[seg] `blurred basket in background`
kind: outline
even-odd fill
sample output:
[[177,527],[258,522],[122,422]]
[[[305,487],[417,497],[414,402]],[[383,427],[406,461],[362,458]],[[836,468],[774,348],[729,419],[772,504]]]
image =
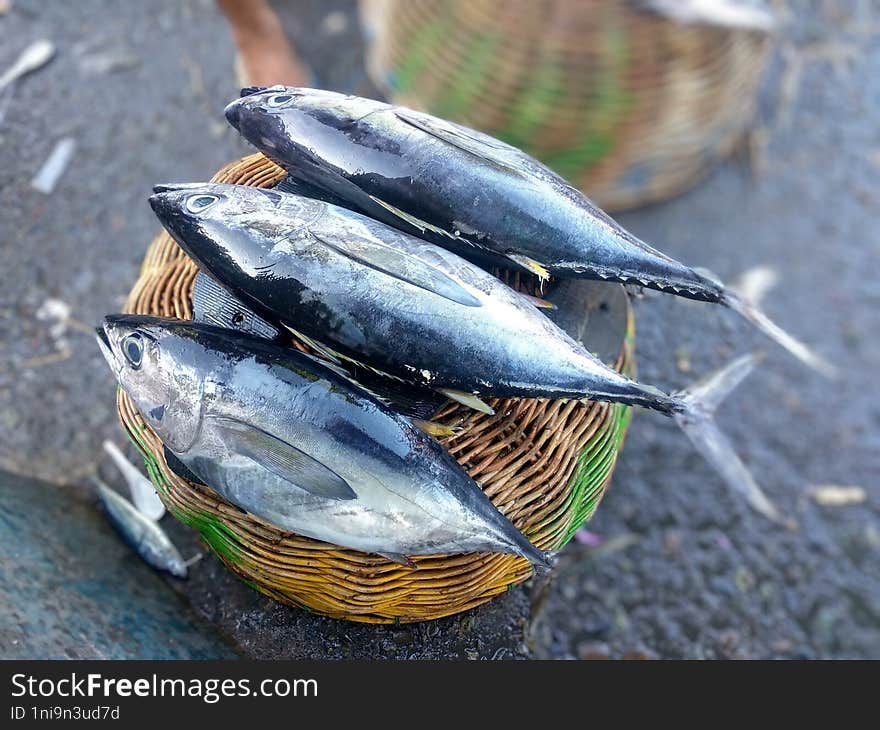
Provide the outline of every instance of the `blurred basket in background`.
[[[145,458],[147,469],[164,503],[176,518],[194,527],[230,570],[255,589],[282,602],[333,617],[375,623],[405,622],[443,617],[479,605],[531,576],[531,568],[523,558],[499,554],[468,554],[413,557],[418,569],[403,567],[378,556],[333,546],[280,530],[236,508],[205,487],[182,480],[166,466],[160,440],[145,423],[126,394],[119,389],[117,405],[122,424]],[[491,417],[449,401],[433,418],[461,429],[441,442],[477,481],[499,509],[541,549],[560,549],[593,513],[607,488],[630,417],[630,410],[620,405],[567,401],[496,399],[489,401],[497,413]],[[164,231],[152,242],[125,308],[129,312],[192,320],[192,288],[198,268]],[[605,347],[616,354],[617,369],[633,372],[633,318],[626,295],[620,286],[597,283],[596,311],[617,310],[618,332],[605,333]],[[271,188],[284,178],[283,170],[258,153],[223,168],[213,180]],[[509,284],[523,288],[518,275],[510,274]],[[292,346],[308,349],[291,338]]]
[[617,210],[667,198],[692,186],[737,145],[753,119],[758,84],[769,46],[767,34],[743,30],[682,24],[636,8],[629,0],[370,0],[361,0],[361,15],[368,42],[368,69],[374,81],[393,101],[485,131],[541,159],[607,210]]

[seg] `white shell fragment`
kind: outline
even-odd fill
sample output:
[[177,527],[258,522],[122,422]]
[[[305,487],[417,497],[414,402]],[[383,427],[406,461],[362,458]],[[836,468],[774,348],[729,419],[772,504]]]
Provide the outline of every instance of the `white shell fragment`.
[[40,68],[51,60],[55,52],[54,44],[46,39],[41,39],[29,45],[20,55],[13,65],[6,70],[0,77],[0,90],[13,83],[19,78]]
[[61,176],[69,164],[73,156],[76,144],[74,139],[70,137],[65,137],[58,142],[43,165],[31,181],[31,187],[42,193],[48,195],[53,192]]

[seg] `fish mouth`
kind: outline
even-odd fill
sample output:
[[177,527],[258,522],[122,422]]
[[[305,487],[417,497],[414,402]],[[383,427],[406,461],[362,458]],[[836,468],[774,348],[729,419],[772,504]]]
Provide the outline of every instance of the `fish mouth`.
[[169,208],[167,199],[162,191],[158,191],[149,197],[148,201],[156,216],[164,225],[167,219],[167,215]]
[[[239,131],[239,126],[241,111],[241,104],[239,100],[235,100],[225,107],[224,112],[226,118],[230,125]],[[242,89],[242,97],[247,96],[248,95],[244,93],[246,89]],[[250,87],[249,88],[255,89],[259,87]],[[250,93],[259,93],[255,91]]]
[[112,347],[111,342],[104,326],[102,325],[95,328],[96,339],[100,349],[105,359],[113,372],[118,376],[122,366],[118,363]]

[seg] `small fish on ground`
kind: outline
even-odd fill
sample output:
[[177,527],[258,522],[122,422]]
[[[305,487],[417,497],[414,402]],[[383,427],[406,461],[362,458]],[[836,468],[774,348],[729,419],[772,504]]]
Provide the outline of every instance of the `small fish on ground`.
[[104,449],[112,459],[123,476],[131,493],[132,502],[139,511],[149,518],[158,522],[165,515],[165,507],[155,490],[151,481],[145,476],[129,461],[113,441],[106,440],[102,443]]
[[187,574],[187,565],[177,549],[157,523],[143,514],[128,501],[96,477],[91,477],[111,523],[123,538],[138,554],[145,562],[158,570],[165,571],[184,579]]

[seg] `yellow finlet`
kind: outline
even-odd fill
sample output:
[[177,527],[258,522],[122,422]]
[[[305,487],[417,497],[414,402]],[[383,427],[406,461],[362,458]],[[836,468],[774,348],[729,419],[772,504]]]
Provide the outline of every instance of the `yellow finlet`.
[[538,276],[543,281],[549,279],[550,275],[546,268],[544,268],[541,264],[526,256],[519,254],[511,253],[506,256],[523,268]]
[[449,426],[432,421],[415,418],[411,418],[412,423],[421,430],[429,435],[440,438],[447,437],[455,435],[458,431],[455,427]]

